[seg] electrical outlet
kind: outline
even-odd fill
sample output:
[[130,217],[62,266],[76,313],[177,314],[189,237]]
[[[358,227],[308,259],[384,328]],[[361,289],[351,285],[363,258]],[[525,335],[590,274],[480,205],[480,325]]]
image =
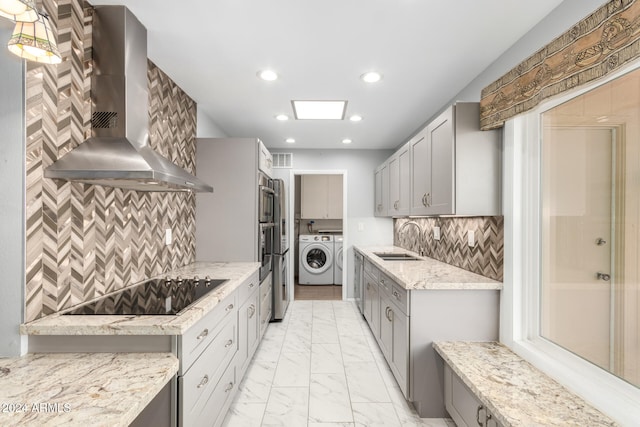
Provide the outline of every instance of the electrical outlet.
[[474,230],[469,230],[467,231],[468,241],[468,246],[470,247],[474,247],[475,245],[475,234]]
[[440,228],[439,226],[435,226],[434,228],[433,226],[433,239],[437,241],[439,241],[441,238]]
[[165,245],[170,245],[172,242],[172,232],[171,228],[167,228],[166,230],[165,228]]
[[360,232],[364,231],[365,227],[363,222],[358,222],[358,231]]

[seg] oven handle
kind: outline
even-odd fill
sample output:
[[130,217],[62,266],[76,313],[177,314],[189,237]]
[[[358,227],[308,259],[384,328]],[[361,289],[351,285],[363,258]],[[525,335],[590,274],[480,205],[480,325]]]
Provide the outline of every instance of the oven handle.
[[265,186],[261,185],[260,184],[259,189],[262,192],[266,192],[271,194],[275,194],[275,192],[272,188]]

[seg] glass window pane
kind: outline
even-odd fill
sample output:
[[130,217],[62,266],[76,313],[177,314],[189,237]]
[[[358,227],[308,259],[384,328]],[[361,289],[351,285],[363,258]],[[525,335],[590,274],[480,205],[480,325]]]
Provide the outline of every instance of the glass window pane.
[[543,113],[542,120],[542,272],[540,327],[542,336],[593,363],[636,385],[640,385],[640,293],[638,284],[640,275],[640,117],[640,71],[634,71]]

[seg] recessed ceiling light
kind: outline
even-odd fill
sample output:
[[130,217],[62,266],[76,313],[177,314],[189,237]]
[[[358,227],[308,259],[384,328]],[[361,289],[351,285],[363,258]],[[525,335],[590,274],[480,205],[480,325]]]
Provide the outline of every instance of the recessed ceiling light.
[[357,122],[361,121],[363,119],[362,116],[358,115],[353,115],[350,117],[350,121]]
[[275,71],[267,69],[265,70],[259,71],[257,74],[260,79],[267,81],[273,81],[278,79],[278,75]]
[[346,138],[342,140],[343,145],[344,144],[348,144],[352,143],[352,140],[347,138]]
[[295,143],[295,139],[293,138],[288,138],[284,141],[287,143],[291,143],[289,144]]
[[280,114],[275,117],[275,118],[280,121],[285,121],[289,120],[289,117],[287,115],[283,114]]
[[382,75],[379,73],[374,71],[370,71],[361,75],[360,78],[365,82],[370,83],[374,83],[379,81],[382,79]]
[[346,109],[347,101],[309,101],[293,100],[292,103],[295,118],[298,120],[343,120]]

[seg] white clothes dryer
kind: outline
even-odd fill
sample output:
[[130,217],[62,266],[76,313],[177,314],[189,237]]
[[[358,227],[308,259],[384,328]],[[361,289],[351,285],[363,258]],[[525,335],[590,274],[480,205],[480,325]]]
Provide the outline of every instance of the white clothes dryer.
[[343,265],[343,235],[335,235],[334,238],[334,284],[338,285],[342,285]]
[[329,235],[300,235],[299,240],[299,284],[308,285],[331,285],[334,281],[334,247],[333,236]]

